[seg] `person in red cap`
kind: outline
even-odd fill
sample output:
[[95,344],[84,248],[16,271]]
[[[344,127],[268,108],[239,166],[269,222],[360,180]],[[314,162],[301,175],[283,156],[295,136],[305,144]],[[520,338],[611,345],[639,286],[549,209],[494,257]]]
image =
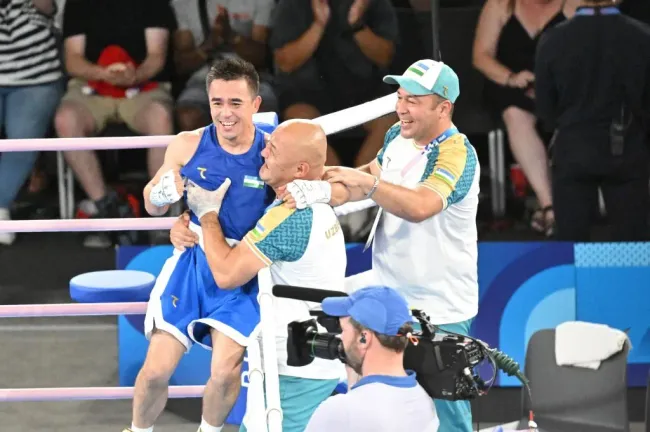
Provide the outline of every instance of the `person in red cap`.
[[323,300],[322,309],[327,315],[340,317],[341,335],[347,364],[362,377],[347,393],[334,396],[322,403],[312,416],[305,432],[348,431],[371,431],[376,432],[401,430],[409,431],[434,432],[438,430],[439,423],[433,401],[416,380],[415,372],[403,368],[404,353],[409,341],[412,318],[405,298],[395,290],[388,287],[379,286],[360,289],[347,297],[331,297]]
[[[171,92],[171,58],[168,54],[170,31],[174,25],[173,13],[167,1],[151,0],[72,0],[65,3],[63,29],[65,66],[70,79],[54,119],[56,134],[63,138],[91,137],[101,135],[109,123],[125,124],[135,135],[173,135],[173,100]],[[93,150],[64,151],[65,159],[95,210],[93,217],[102,218],[133,217],[135,212],[127,200],[106,182],[99,159]],[[125,245],[137,242],[137,234],[132,232],[92,233],[83,240],[86,247],[102,248],[117,244]],[[165,152],[165,148],[150,148],[147,157],[149,175],[153,177],[162,164]]]

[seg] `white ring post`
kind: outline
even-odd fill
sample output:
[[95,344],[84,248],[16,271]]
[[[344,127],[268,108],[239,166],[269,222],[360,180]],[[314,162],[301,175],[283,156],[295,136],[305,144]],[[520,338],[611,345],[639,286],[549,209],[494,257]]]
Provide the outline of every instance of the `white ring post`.
[[268,426],[268,432],[282,432],[282,420],[283,416],[280,403],[279,380],[276,347],[275,320],[274,319],[274,298],[272,294],[272,288],[273,284],[270,270],[267,266],[258,273],[259,294],[258,299],[260,307],[262,336],[263,362],[265,379],[266,399],[266,418]]
[[243,421],[249,432],[268,432],[265,416],[264,377],[261,360],[261,348],[259,340],[255,339],[249,345],[247,349],[249,386],[248,387],[246,411]]

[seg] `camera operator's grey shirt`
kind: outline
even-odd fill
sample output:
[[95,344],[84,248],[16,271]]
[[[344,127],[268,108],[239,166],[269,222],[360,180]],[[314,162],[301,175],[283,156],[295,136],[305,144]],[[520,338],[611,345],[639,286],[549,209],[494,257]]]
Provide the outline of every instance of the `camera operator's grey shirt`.
[[364,377],[346,394],[337,395],[329,398],[318,407],[304,432],[392,432],[396,431],[415,432],[438,432],[439,423],[433,400],[417,382],[413,371],[409,371],[406,377],[375,375]]

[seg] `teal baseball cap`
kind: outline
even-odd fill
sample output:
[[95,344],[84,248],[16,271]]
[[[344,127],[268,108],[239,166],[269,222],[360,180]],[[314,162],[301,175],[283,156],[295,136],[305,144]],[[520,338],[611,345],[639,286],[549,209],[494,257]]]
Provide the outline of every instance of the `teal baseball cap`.
[[408,92],[414,95],[421,96],[435,94],[454,103],[458,97],[460,93],[458,76],[451,67],[441,62],[428,59],[424,59],[416,62],[407,68],[403,75],[388,75],[383,78],[385,83],[398,85]]

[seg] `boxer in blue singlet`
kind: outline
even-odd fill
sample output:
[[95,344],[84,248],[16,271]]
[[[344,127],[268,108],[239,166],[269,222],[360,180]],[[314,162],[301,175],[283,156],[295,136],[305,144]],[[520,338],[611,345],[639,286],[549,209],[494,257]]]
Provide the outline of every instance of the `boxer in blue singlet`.
[[[211,375],[204,392],[201,432],[219,432],[239,394],[241,366],[249,338],[253,336],[260,319],[256,278],[244,285],[229,290],[218,287],[208,265],[201,238],[200,215],[191,214],[190,228],[198,235],[199,244],[183,251],[175,250],[162,269],[150,297],[145,322],[145,333],[150,342],[145,362],[137,378],[134,393],[132,426],[124,431],[152,432],[154,423],[166,405],[168,382],[182,356],[196,343],[212,350]],[[195,131],[181,133],[168,145],[163,166],[144,190],[145,206],[149,214],[156,216],[166,214],[169,205],[183,198],[185,182],[192,182],[205,189],[215,190],[229,177],[231,192],[221,205],[220,220],[224,235],[232,244],[240,241],[255,225],[275,196],[258,176],[264,162],[261,153],[265,145],[266,132],[272,132],[273,125],[255,125],[253,118],[260,105],[259,78],[252,64],[238,59],[225,59],[216,63],[209,72],[207,81],[213,124]]]

